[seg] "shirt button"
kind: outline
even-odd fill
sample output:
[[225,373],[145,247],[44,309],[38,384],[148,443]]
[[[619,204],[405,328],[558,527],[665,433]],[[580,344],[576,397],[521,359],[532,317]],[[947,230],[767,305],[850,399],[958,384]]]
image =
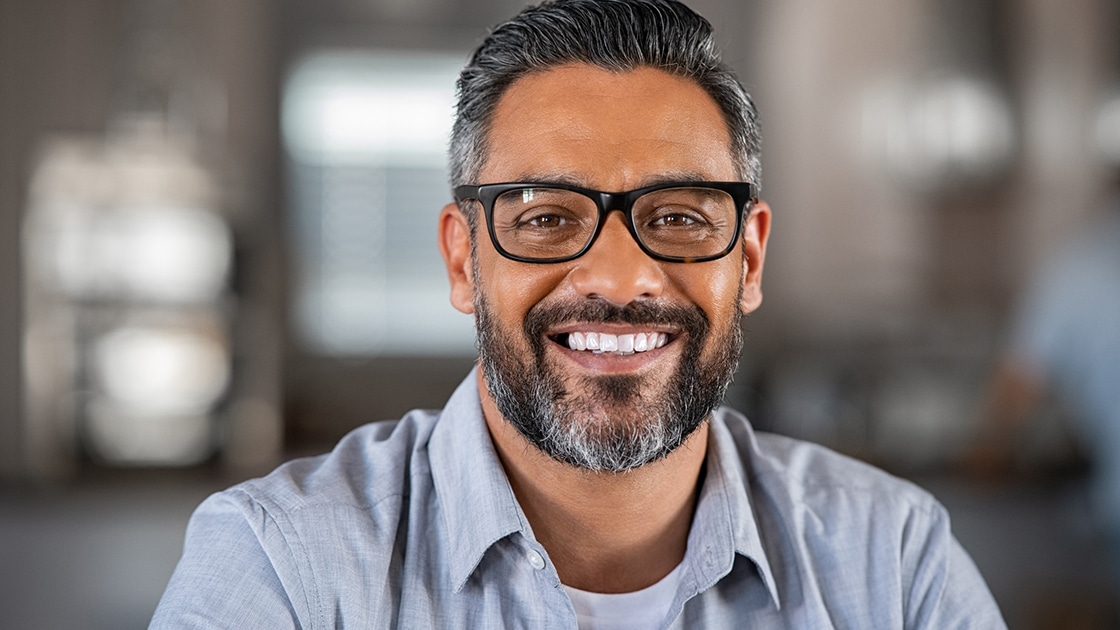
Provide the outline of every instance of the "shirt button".
[[527,557],[529,563],[534,569],[539,570],[543,569],[545,566],[545,562],[541,554],[534,550],[528,550]]

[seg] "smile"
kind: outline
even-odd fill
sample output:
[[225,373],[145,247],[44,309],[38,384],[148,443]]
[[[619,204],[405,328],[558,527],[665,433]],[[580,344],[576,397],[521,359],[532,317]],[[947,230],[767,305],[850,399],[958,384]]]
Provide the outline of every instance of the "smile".
[[[605,354],[610,353],[624,355],[644,352],[663,347],[668,342],[669,338],[665,332],[656,332],[625,334],[618,335],[614,334],[597,332],[573,332],[567,334],[566,344],[569,349],[584,352],[592,352],[596,354]],[[566,340],[556,340],[563,345]]]

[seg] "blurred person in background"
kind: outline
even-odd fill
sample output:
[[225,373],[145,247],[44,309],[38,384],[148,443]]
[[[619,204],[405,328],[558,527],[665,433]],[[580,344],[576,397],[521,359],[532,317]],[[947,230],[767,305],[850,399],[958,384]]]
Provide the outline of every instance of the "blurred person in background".
[[156,612],[152,627],[665,628],[999,628],[1005,625],[984,581],[952,534],[945,509],[921,488],[815,445],[754,431],[743,416],[719,405],[736,369],[742,345],[741,318],[758,307],[771,210],[760,198],[760,140],[755,107],[735,76],[721,63],[707,21],[673,0],[559,0],[526,9],[488,35],[462,73],[450,157],[455,198],[440,214],[439,237],[456,309],[475,316],[480,362],[440,412],[415,411],[398,421],[369,424],[350,433],[329,455],[296,461],[207,499],[190,519],[183,556]]
[[1120,199],[1116,200],[1102,213],[1092,218],[1048,257],[1029,282],[1012,317],[1008,343],[996,369],[982,416],[979,437],[965,458],[972,472],[992,478],[1005,475],[1013,470],[1017,438],[1044,403],[1054,398],[1070,413],[1079,442],[1091,461],[1090,506],[1108,547],[1115,582],[1120,586]]

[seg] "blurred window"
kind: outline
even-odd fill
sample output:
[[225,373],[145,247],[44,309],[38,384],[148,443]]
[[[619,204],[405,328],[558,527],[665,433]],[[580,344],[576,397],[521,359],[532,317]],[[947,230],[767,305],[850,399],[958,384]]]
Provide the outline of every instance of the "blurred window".
[[437,218],[441,207],[451,200],[446,164],[446,148],[453,116],[455,81],[463,62],[459,57],[388,52],[317,52],[297,59],[283,87],[283,137],[287,151],[294,245],[293,319],[299,341],[312,353],[336,356],[409,356],[468,355],[474,352],[473,320],[450,307],[448,286],[436,239]]

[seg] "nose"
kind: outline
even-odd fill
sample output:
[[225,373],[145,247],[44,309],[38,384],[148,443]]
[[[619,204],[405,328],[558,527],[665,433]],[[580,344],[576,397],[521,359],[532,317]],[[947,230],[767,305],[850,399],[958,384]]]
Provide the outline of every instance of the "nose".
[[576,266],[568,275],[574,289],[583,296],[603,299],[617,306],[624,306],[636,300],[659,297],[664,289],[665,276],[660,264],[643,252],[628,230],[620,213],[612,212],[607,218],[600,234],[589,250],[575,261]]

